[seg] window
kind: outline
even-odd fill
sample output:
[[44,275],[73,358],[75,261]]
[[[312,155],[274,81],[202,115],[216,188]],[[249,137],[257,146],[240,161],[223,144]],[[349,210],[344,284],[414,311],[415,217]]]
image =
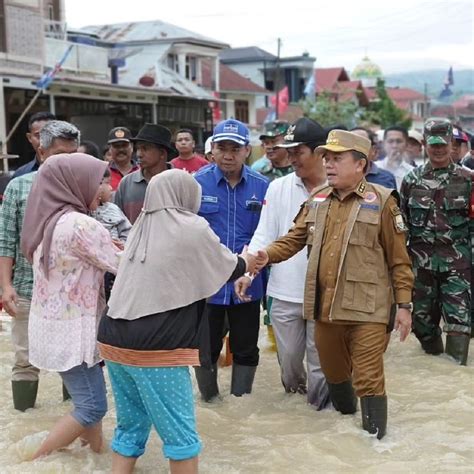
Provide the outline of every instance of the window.
[[186,56],[186,64],[185,77],[190,80],[195,82],[197,75],[197,62],[196,57],[192,56]]
[[249,123],[249,105],[248,101],[240,100],[235,100],[235,118],[240,121],[244,123]]
[[6,27],[5,14],[4,1],[0,0],[0,52],[6,52],[6,31],[5,33]]
[[175,54],[173,54],[169,53],[167,59],[167,63],[169,68],[178,73],[179,73],[179,65],[178,56]]

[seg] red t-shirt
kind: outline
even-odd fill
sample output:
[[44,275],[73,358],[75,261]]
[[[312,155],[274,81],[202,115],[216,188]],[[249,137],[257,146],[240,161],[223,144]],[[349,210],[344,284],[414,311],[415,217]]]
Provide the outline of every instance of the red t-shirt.
[[[110,183],[113,191],[116,191],[120,183],[120,182],[124,175],[118,170],[118,169],[113,162],[109,165],[111,177]],[[129,174],[139,169],[138,165],[134,164],[133,165],[129,172],[127,173]]]
[[172,159],[171,162],[174,168],[180,169],[186,171],[190,173],[194,173],[204,166],[208,165],[210,163],[206,159],[201,156],[195,153],[190,159],[184,160],[179,157]]

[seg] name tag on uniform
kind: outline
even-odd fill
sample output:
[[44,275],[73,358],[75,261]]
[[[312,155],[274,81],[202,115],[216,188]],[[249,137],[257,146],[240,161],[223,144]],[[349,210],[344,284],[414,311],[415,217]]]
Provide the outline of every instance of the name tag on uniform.
[[215,196],[203,195],[202,198],[202,202],[218,203],[218,198]]
[[256,212],[261,211],[262,207],[262,202],[257,200],[246,200],[246,208],[247,210]]
[[377,204],[370,204],[362,203],[360,207],[362,209],[366,209],[374,211],[378,211],[380,208],[381,207]]

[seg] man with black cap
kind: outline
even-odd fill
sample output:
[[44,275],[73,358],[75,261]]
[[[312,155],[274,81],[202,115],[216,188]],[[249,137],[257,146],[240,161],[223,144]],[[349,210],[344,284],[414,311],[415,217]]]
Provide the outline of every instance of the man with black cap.
[[154,176],[172,167],[168,162],[178,154],[171,142],[171,133],[169,129],[161,125],[147,123],[140,130],[137,136],[129,140],[136,145],[137,158],[139,162],[140,168],[124,177],[121,181],[114,197],[115,204],[119,206],[132,224],[133,224],[140,214],[143,204],[146,190],[149,180]]
[[[329,401],[328,387],[321,368],[314,340],[314,320],[303,319],[304,281],[307,263],[307,252],[303,250],[287,261],[274,265],[271,270],[267,288],[267,297],[272,301],[268,306],[277,346],[282,382],[286,393],[307,393],[307,402],[317,410],[323,409]],[[284,142],[276,146],[287,150],[295,172],[271,182],[266,194],[259,224],[249,245],[249,252],[256,254],[267,245],[286,233],[292,226],[294,217],[309,196],[312,190],[326,182],[326,175],[322,160],[321,152],[314,150],[320,145],[325,144],[327,134],[321,125],[307,118],[301,118],[291,127],[292,133],[285,136]],[[250,277],[243,276],[235,284],[236,293],[244,300],[248,298],[245,293],[251,282]],[[306,355],[307,372],[303,363]]]
[[[268,187],[268,180],[244,164],[251,150],[249,143],[249,129],[241,122],[230,118],[216,125],[212,138],[214,163],[199,170],[194,176],[202,188],[202,198],[199,215],[205,218],[222,243],[235,253],[241,253],[250,240],[258,224],[265,194]],[[238,397],[251,392],[254,378],[259,360],[258,340],[260,316],[260,303],[263,293],[263,284],[261,274],[252,281],[250,301],[241,302],[234,293],[233,283],[228,283],[207,301],[206,311],[209,322],[212,370],[202,367],[196,368],[196,375],[202,398],[209,403],[219,395],[217,380],[217,363],[223,344],[222,336],[226,316],[228,320],[230,346],[233,357],[231,387],[231,394]]]
[[328,183],[315,188],[295,219],[294,225],[288,233],[258,253],[258,267],[287,260],[308,245],[309,249],[303,308],[305,319],[316,319],[315,339],[323,372],[328,382],[330,397],[335,409],[344,414],[354,414],[357,408],[356,394],[361,400],[363,429],[382,438],[386,433],[387,411],[383,359],[386,343],[386,335],[393,298],[398,305],[394,328],[400,329],[400,339],[405,340],[411,329],[411,297],[413,282],[410,259],[406,249],[403,218],[397,206],[396,191],[368,182],[364,178],[371,146],[370,140],[344,130],[331,130],[325,145],[317,148],[322,149]]
[[433,117],[428,119],[424,125],[424,136],[429,162],[407,174],[402,182],[401,193],[401,208],[408,226],[409,248],[415,273],[413,330],[423,349],[428,354],[437,355],[444,352],[443,341],[441,337],[440,320],[444,321],[444,330],[447,334],[445,352],[451,356],[461,365],[467,364],[470,337],[471,269],[470,208],[472,186],[470,172],[452,162],[452,150],[453,128],[449,119]]
[[118,187],[120,182],[124,176],[138,170],[138,166],[134,163],[132,158],[133,152],[133,146],[131,142],[132,136],[130,130],[125,127],[116,127],[109,131],[108,142],[111,160],[110,165],[111,181],[110,183],[114,192]]
[[263,150],[265,151],[265,155],[252,165],[252,169],[259,172],[271,181],[277,178],[285,176],[293,171],[286,149],[278,146],[284,142],[284,138],[289,126],[289,122],[278,121],[265,124],[265,129],[259,138],[261,141]]

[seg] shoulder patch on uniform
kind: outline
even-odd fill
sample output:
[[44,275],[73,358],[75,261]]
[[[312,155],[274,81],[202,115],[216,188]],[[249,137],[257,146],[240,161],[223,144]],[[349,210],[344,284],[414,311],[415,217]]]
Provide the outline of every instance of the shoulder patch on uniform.
[[390,208],[391,213],[393,217],[394,226],[397,233],[403,233],[407,231],[407,228],[400,210],[398,206],[394,206]]

